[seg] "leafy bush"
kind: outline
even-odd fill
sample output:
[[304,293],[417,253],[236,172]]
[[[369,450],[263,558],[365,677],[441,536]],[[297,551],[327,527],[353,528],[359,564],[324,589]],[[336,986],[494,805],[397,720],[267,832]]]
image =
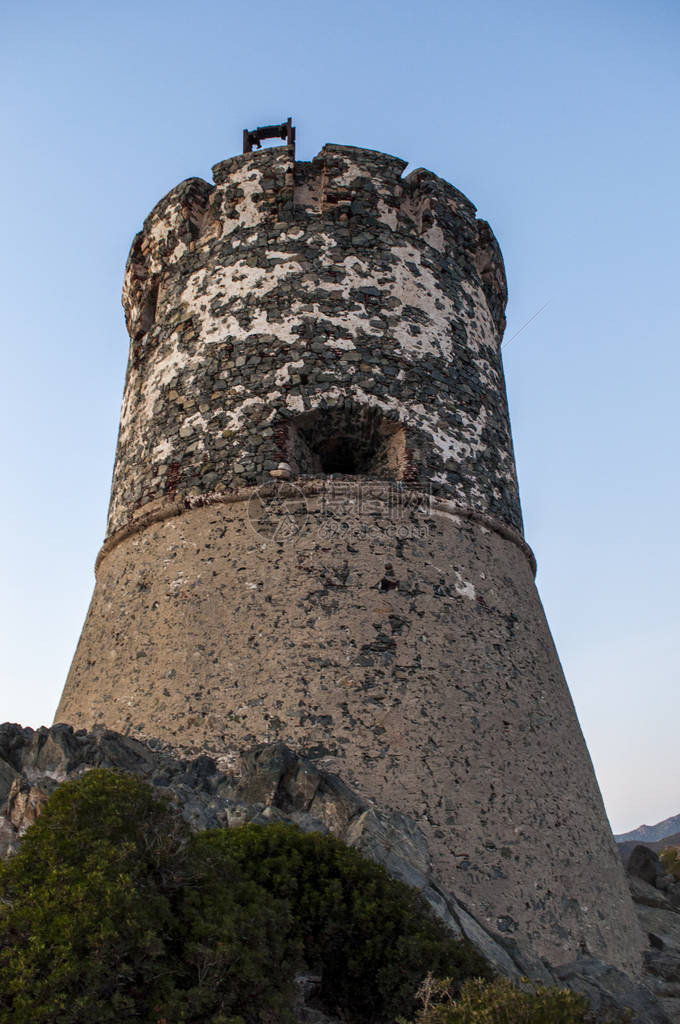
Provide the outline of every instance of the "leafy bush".
[[112,1024],[131,1019],[146,1024],[284,1024],[292,1019],[295,970],[308,967],[321,973],[321,997],[326,1007],[349,1013],[353,1020],[387,1021],[416,1010],[413,992],[429,970],[455,978],[456,985],[471,974],[489,976],[489,968],[468,943],[456,942],[415,892],[390,878],[384,870],[332,838],[279,825],[191,834],[169,803],[157,799],[148,785],[129,776],[94,770],[58,788],[35,825],[27,831],[14,858],[0,867],[0,1024]]
[[192,852],[190,834],[177,814],[165,803],[156,799],[149,787],[130,777],[95,769],[76,782],[60,785],[35,825],[28,830],[15,857],[0,868],[0,1021],[4,1024],[115,1024],[123,1020],[171,1024],[217,1024],[238,1013],[247,1021],[286,1019],[281,1008],[290,1002],[292,967],[279,934],[288,921],[287,909],[242,875],[236,864],[224,865],[219,902],[207,904]]
[[170,897],[174,864],[181,861],[186,838],[174,817],[131,779],[92,771],[79,782],[58,787],[36,824],[25,834],[18,854],[0,870],[2,945],[0,952],[0,1003],[5,1021],[23,1022],[76,1021],[84,1024],[113,1021],[134,1011],[148,990],[162,997],[164,985],[157,968],[166,956],[166,935],[172,928]]
[[[584,996],[565,989],[533,985],[524,990],[502,977],[488,982],[481,979],[468,979],[459,991],[449,980],[435,981],[429,975],[418,992],[421,1008],[413,1024],[585,1024],[594,1020],[590,1012],[588,1000]],[[622,1024],[629,1020],[629,1016],[608,1017],[609,1024]]]
[[659,858],[666,872],[672,875],[678,880],[680,880],[680,848],[676,847],[667,847],[659,853]]
[[428,970],[446,974],[457,982],[471,976],[491,977],[490,968],[469,943],[455,940],[416,891],[390,877],[386,870],[332,837],[316,833],[304,834],[283,824],[263,828],[251,825],[236,829],[201,833],[194,842],[203,853],[231,857],[264,889],[289,904],[307,967],[321,973],[321,998],[327,1010],[347,1009],[355,1020],[392,1020],[397,1013],[414,1012],[416,990]]

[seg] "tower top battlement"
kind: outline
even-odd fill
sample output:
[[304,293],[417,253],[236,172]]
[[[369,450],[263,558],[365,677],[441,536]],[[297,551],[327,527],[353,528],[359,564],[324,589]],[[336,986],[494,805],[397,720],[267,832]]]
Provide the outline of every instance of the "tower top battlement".
[[475,217],[475,207],[456,188],[422,168],[402,177],[406,161],[377,151],[329,144],[310,162],[296,162],[292,144],[245,153],[215,165],[213,186],[196,177],[180,183],[156,205],[132,245],[122,295],[131,344],[109,523],[109,537],[165,497],[209,495],[264,483],[284,465],[292,477],[340,474],[395,480],[443,496],[522,532],[500,354],[506,296],[503,260],[489,225]]
[[407,162],[397,157],[363,148],[328,143],[311,162],[295,161],[293,146],[278,146],[234,156],[213,166],[214,186],[200,178],[189,178],[177,185],[152,209],[132,247],[125,278],[124,303],[128,315],[134,317],[133,284],[141,261],[147,273],[156,273],[181,259],[199,244],[249,228],[263,228],[284,233],[292,221],[317,216],[334,220],[351,235],[357,226],[363,234],[371,220],[373,229],[420,240],[450,261],[459,261],[463,252],[472,260],[484,288],[500,338],[503,333],[507,287],[501,251],[487,222],[476,217],[476,207],[462,192],[432,172],[419,167],[403,177]]

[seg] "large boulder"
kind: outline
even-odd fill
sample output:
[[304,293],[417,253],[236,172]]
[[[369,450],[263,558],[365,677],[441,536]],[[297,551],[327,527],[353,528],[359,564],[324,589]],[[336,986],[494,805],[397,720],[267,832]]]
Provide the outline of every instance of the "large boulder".
[[659,876],[664,873],[657,854],[644,845],[638,844],[632,850],[627,858],[626,871],[630,876],[638,878],[655,887]]

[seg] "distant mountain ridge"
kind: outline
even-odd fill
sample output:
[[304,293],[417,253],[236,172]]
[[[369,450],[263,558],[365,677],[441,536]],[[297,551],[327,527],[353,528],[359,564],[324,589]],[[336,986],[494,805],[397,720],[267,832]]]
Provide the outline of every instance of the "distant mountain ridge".
[[613,836],[618,844],[629,841],[635,841],[643,843],[651,843],[659,841],[675,835],[680,832],[680,813],[662,821],[653,826],[643,825],[626,833]]

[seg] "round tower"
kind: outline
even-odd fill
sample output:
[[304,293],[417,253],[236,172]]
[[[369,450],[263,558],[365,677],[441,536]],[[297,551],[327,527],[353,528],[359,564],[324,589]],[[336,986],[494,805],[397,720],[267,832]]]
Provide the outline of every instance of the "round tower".
[[106,539],[97,561],[95,591],[56,718],[82,728],[99,723],[138,736],[159,738],[184,751],[217,754],[278,738],[332,769],[380,805],[414,815],[427,833],[438,874],[489,927],[560,963],[584,950],[624,969],[635,968],[642,940],[585,745],[534,583],[534,557],[524,540],[500,352],[507,292],[502,257],[491,230],[460,191],[424,169],[402,177],[405,161],[370,150],[328,144],[312,162],[297,162],[290,144],[243,154],[214,167],[214,185],[192,178],[173,189],[152,211],[132,246],[122,296],[131,342]]

